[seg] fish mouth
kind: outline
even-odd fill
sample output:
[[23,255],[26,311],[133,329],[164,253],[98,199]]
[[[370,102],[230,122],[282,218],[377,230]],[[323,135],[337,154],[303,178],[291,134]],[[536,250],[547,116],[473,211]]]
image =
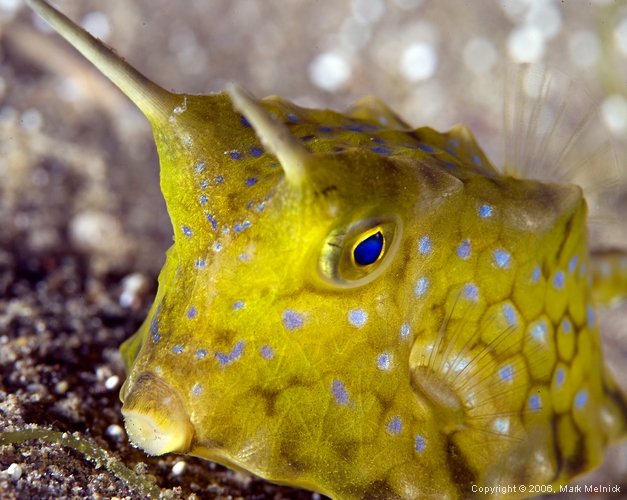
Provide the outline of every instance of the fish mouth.
[[141,375],[135,382],[123,402],[122,411],[125,427],[130,440],[133,445],[142,449],[149,455],[160,455],[171,452],[184,453],[189,451],[194,433],[194,428],[191,422],[179,392],[160,378],[150,372]]

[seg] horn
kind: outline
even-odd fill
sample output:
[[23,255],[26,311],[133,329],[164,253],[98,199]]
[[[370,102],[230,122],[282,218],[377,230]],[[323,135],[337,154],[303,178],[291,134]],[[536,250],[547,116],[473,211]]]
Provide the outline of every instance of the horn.
[[237,84],[230,84],[227,89],[236,110],[243,114],[250,123],[266,149],[278,159],[285,174],[287,182],[295,188],[302,189],[311,184],[307,171],[307,166],[311,161],[311,155],[291,133],[285,125],[262,107],[258,100],[254,99],[247,91]]
[[150,120],[158,118],[165,119],[169,116],[174,105],[174,96],[147,78],[127,63],[105,44],[91,35],[53,7],[43,0],[26,0],[27,4],[45,20],[74,47],[80,52],[129,97],[142,111]]

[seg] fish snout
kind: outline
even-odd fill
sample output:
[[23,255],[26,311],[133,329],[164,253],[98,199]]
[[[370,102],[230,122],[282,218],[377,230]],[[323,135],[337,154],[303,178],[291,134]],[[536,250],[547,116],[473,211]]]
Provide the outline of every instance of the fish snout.
[[136,381],[124,399],[122,410],[126,430],[132,444],[142,449],[150,455],[160,455],[170,452],[186,453],[190,448],[192,439],[194,435],[194,428],[187,413],[183,399],[177,390],[152,373],[142,374]]

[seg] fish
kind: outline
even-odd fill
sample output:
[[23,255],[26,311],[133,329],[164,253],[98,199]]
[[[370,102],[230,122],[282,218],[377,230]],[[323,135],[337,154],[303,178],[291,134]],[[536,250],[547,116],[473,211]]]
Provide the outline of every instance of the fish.
[[626,254],[618,250],[598,255],[590,254],[587,223],[591,217],[603,218],[602,204],[613,178],[614,154],[603,138],[590,155],[581,155],[578,147],[586,131],[599,132],[597,124],[570,103],[581,101],[576,87],[542,66],[514,71],[512,88],[525,88],[527,100],[511,100],[505,111],[506,159],[501,170],[494,166],[463,124],[443,134],[428,127],[413,128],[377,98],[365,97],[343,113],[303,108],[277,96],[257,100],[237,84],[226,92],[208,95],[175,94],[162,89],[43,0],[25,1],[130,97],[151,122],[160,158],[161,187],[175,232],[153,305],[140,329],[120,347],[127,375],[120,394],[126,430],[132,443],[150,455],[178,453],[202,457],[274,482],[310,489],[335,499],[516,498],[556,491],[573,478],[601,464],[606,447],[627,435],[627,402],[603,363],[595,304],[620,300],[627,292]]

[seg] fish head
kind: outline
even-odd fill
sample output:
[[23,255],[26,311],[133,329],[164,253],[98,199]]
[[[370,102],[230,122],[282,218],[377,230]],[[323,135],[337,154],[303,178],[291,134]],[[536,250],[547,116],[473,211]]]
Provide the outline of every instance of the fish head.
[[[377,398],[365,394],[367,386],[410,354],[404,320],[413,306],[406,296],[413,294],[414,280],[407,277],[407,263],[415,249],[419,225],[427,232],[437,223],[441,205],[461,189],[461,181],[430,161],[418,149],[395,155],[376,147],[369,134],[350,129],[373,124],[327,111],[305,110],[283,100],[246,100],[272,124],[260,125],[246,104],[236,111],[226,95],[184,97],[186,110],[154,128],[160,154],[162,187],[176,236],[161,275],[155,303],[141,329],[121,347],[128,376],[121,393],[126,426],[132,441],[152,455],[173,451],[201,456],[275,480],[320,489],[321,462],[337,459],[337,443],[354,442],[356,429],[328,428],[324,414],[364,405],[363,420],[373,417],[367,411]],[[391,399],[403,378],[388,377],[383,392]],[[324,435],[322,442],[299,438],[318,426]],[[220,124],[203,125],[198,117],[220,115]],[[373,406],[375,419],[385,419],[382,403]],[[290,173],[289,161],[302,163],[302,173]],[[267,134],[285,137],[278,147]]]

